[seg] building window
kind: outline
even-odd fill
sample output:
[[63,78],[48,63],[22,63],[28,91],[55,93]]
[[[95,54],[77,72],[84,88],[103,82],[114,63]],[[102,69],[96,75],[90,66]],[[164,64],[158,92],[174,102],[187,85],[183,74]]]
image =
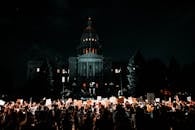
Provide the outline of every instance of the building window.
[[86,53],[84,54],[88,54],[88,49],[86,49]]
[[60,69],[57,69],[57,73],[60,73]]
[[62,74],[65,74],[66,73],[65,69],[62,69]]
[[115,73],[120,73],[121,71],[121,69],[115,69]]
[[84,84],[82,85],[85,90],[86,87],[86,83],[82,83]]
[[95,53],[95,49],[93,47],[92,49],[92,53],[94,54]]
[[89,38],[89,41],[91,41],[91,38]]
[[40,67],[36,68],[36,72],[40,72],[40,68],[38,68]]
[[98,88],[99,84],[97,82],[96,84],[96,88]]
[[94,41],[94,38],[92,38],[92,41]]
[[88,41],[88,38],[84,39],[87,41]]
[[66,82],[65,81],[65,76],[62,76],[62,83]]
[[67,82],[69,82],[69,75],[67,78]]

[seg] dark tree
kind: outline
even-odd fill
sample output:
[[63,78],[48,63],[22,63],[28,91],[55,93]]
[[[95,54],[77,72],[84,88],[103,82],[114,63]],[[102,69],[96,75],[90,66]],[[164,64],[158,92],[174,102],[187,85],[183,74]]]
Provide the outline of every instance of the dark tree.
[[128,86],[129,95],[134,96],[142,95],[143,93],[143,86],[144,88],[143,79],[143,74],[144,70],[145,62],[144,58],[139,50],[130,58],[127,68],[129,73],[128,72],[127,78],[129,82],[129,88]]

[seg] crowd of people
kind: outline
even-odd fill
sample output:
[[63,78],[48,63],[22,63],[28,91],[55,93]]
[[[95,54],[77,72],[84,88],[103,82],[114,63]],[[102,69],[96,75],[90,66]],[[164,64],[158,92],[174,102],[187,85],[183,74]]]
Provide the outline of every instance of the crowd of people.
[[37,129],[46,130],[145,130],[149,129],[156,130],[156,129],[163,130],[177,130],[179,129],[192,130],[192,126],[195,119],[195,101],[183,101],[179,100],[167,101],[157,101],[139,100],[135,98],[130,97],[127,99],[123,97],[118,97],[102,98],[100,97],[96,99],[92,99],[78,100],[69,98],[65,100],[60,100],[42,99],[38,102],[32,101],[33,100],[27,101],[20,99],[13,101],[7,101],[0,105],[0,130],[39,130]]

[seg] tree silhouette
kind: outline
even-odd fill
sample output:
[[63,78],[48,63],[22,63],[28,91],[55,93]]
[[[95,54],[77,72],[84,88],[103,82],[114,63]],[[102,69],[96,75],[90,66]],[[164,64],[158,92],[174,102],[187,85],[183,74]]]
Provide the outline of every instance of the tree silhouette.
[[129,90],[129,95],[134,96],[142,95],[143,93],[143,72],[145,64],[145,60],[140,51],[141,50],[137,50],[135,54],[130,58],[127,68],[129,73],[128,72],[127,78],[129,83],[128,92]]

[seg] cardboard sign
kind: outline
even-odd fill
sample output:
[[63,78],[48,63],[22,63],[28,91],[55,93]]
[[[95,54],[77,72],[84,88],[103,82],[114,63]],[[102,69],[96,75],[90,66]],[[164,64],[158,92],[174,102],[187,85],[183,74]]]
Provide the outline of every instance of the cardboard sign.
[[191,102],[191,96],[188,96],[187,99],[188,102]]
[[118,103],[120,104],[124,103],[124,97],[120,97],[119,99],[118,97]]
[[16,102],[20,104],[23,104],[23,99],[17,99],[17,101]]
[[133,100],[132,97],[128,97],[128,102],[131,104],[133,104]]
[[114,104],[117,104],[117,98],[112,96],[112,97],[109,98],[109,101]]
[[101,96],[97,96],[97,100],[100,101],[101,101],[102,97]]
[[169,102],[171,102],[171,97],[169,97]]
[[175,95],[174,100],[175,98],[176,102],[179,102],[179,98],[178,95]]
[[5,101],[4,101],[0,99],[0,106],[4,106],[5,105]]
[[48,106],[52,104],[52,103],[51,99],[46,99],[45,105]]
[[158,104],[160,102],[160,98],[155,98],[155,100]]

